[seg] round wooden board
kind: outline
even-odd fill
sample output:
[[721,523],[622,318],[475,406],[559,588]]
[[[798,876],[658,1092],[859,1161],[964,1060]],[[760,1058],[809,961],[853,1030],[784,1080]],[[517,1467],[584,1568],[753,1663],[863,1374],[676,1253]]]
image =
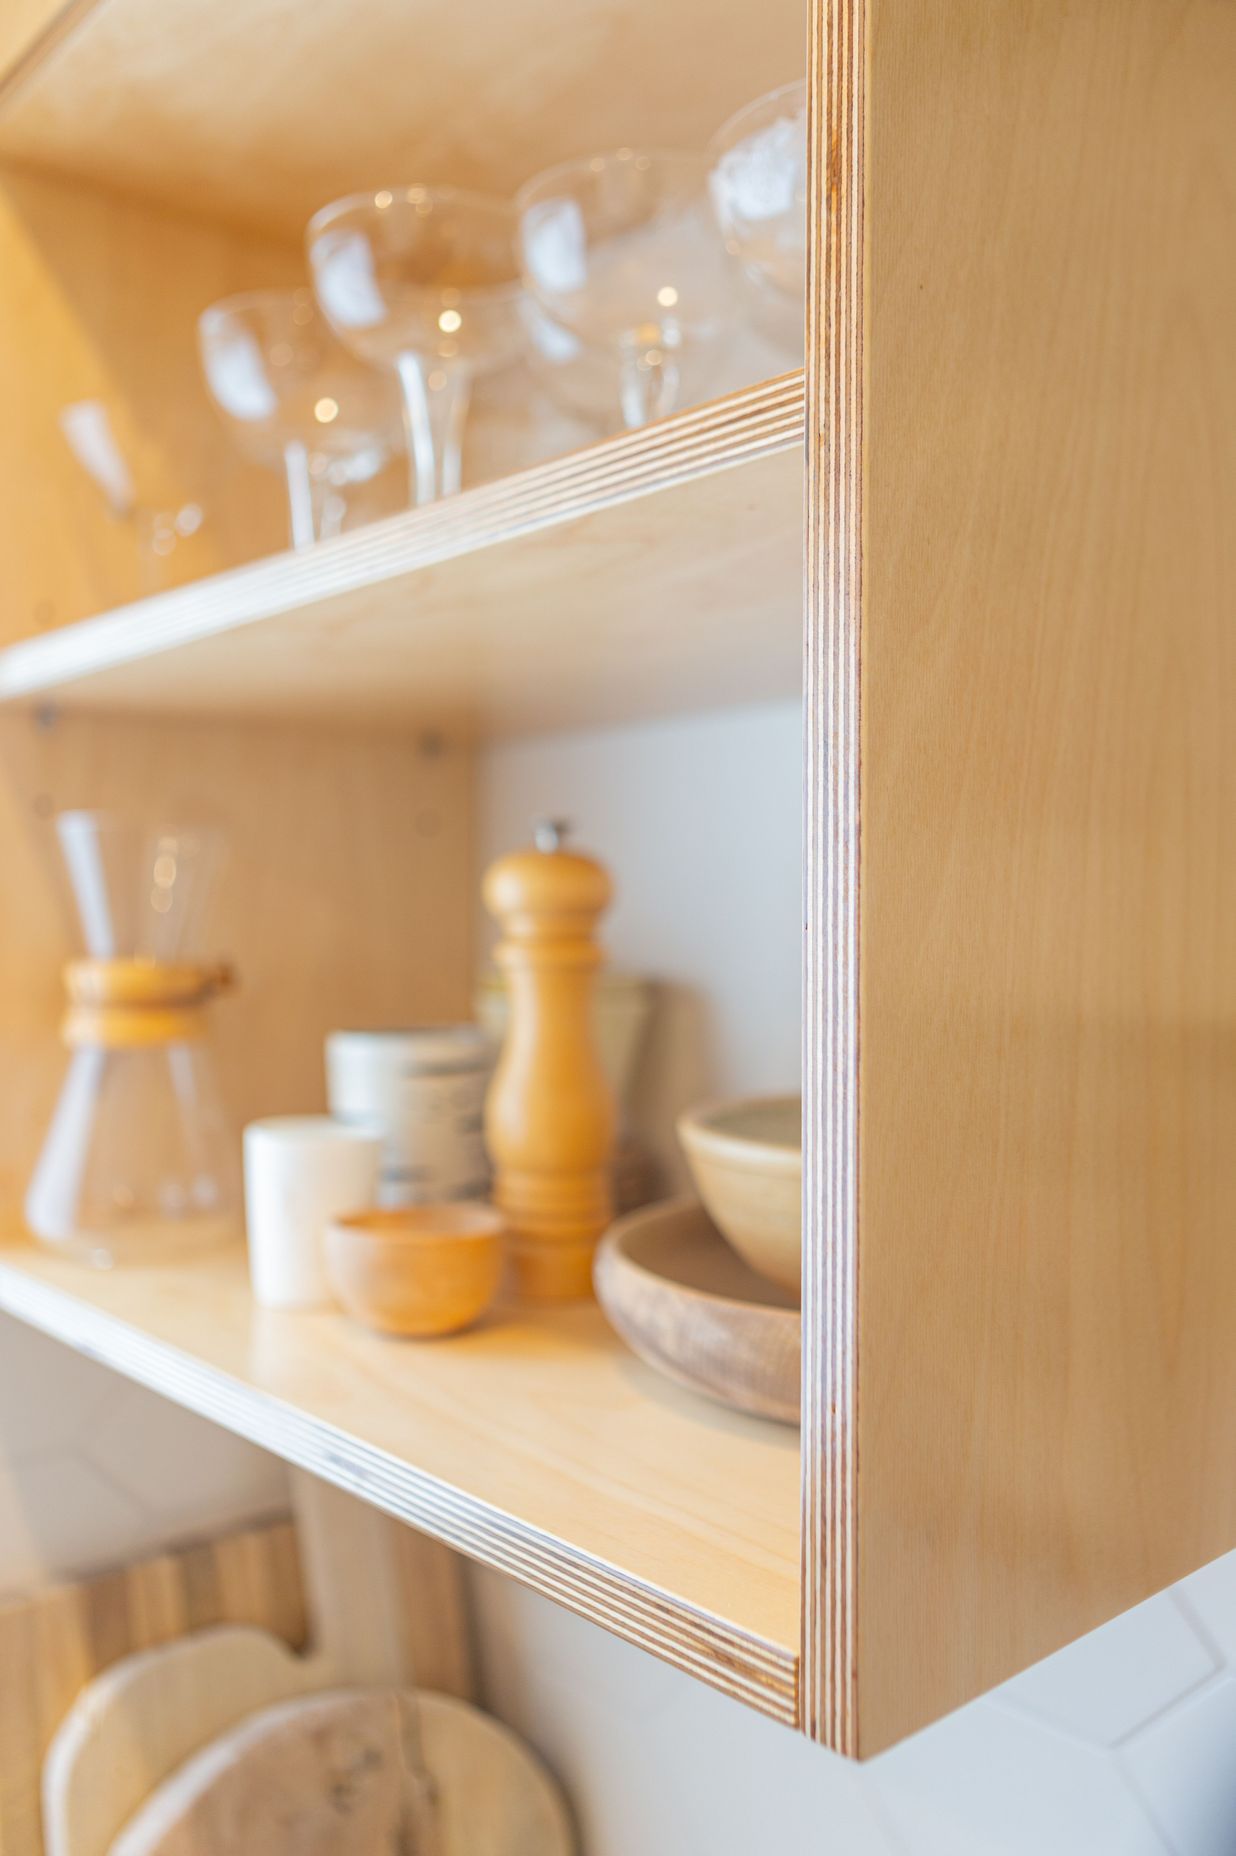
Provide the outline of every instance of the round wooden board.
[[451,1696],[359,1688],[303,1696],[260,1711],[205,1747],[157,1788],[111,1846],[110,1856],[345,1856],[392,1856],[409,1845],[405,1708],[413,1708],[433,1795],[432,1856],[573,1856],[575,1841],[565,1802],[556,1784],[527,1747],[502,1724]]
[[638,1356],[681,1384],[739,1410],[797,1425],[800,1410],[801,1316],[790,1295],[749,1269],[724,1241],[698,1202],[683,1197],[649,1206],[616,1222],[598,1249],[594,1270],[597,1297],[610,1323]]

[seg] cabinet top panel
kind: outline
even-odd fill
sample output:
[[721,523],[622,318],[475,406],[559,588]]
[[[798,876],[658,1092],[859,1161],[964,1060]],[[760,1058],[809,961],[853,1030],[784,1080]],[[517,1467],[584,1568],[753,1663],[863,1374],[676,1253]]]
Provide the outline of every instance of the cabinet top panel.
[[624,145],[701,147],[723,119],[752,97],[802,72],[805,16],[798,0],[718,10],[705,0],[548,0],[475,0],[465,7],[452,0],[316,0],[311,7],[288,0],[175,0],[22,1],[0,29],[0,152],[190,212],[210,214],[296,237],[317,205],[354,189],[412,181],[445,182],[508,194],[538,168],[558,159]]

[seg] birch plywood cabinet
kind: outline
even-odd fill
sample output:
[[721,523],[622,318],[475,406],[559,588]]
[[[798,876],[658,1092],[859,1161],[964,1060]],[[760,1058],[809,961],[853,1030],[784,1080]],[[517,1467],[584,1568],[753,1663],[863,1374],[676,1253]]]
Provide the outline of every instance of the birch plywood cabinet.
[[[437,4],[305,9],[102,0],[64,10],[28,0],[0,35],[5,264],[0,303],[17,417],[2,437],[12,584],[0,670],[7,926],[0,981],[6,1063],[0,1165],[11,1242],[0,1259],[0,1306],[558,1600],[728,1693],[850,1755],[874,1753],[1236,1544],[1236,1499],[1225,1471],[1236,1436],[1236,564],[1236,10],[1218,0],[849,0],[727,8],[724,33],[690,0],[494,9],[495,34]],[[224,1027],[224,1058],[243,1112],[312,1103],[321,1034],[336,1015],[466,1014],[474,911],[472,754],[488,740],[794,696],[805,695],[804,1371],[802,1439],[650,1382],[591,1308],[524,1312],[437,1349],[391,1348],[333,1318],[254,1311],[239,1257],[95,1277],[21,1243],[17,1199],[48,1096],[55,977],[32,833],[61,802],[169,806],[210,786],[243,851],[228,906],[254,1010]],[[750,383],[646,429],[482,480],[456,497],[296,555],[280,555],[274,504],[226,458],[195,383],[192,316],[225,287],[296,274],[298,227],[313,204],[406,166],[507,192],[538,166],[602,139],[698,144],[729,108],[803,68],[809,70],[811,163],[806,372]],[[144,379],[169,460],[226,509],[208,576],[142,599],[102,517],[82,502],[48,438],[57,405],[104,382],[132,398]],[[412,129],[385,89],[394,70],[432,73]],[[337,40],[352,80],[331,135],[327,75]]]

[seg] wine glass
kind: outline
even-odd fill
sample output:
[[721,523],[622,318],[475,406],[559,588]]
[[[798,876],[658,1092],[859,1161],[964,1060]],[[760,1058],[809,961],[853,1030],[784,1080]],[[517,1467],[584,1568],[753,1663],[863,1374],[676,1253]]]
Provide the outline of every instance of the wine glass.
[[689,152],[626,149],[565,163],[535,176],[517,195],[525,283],[544,311],[589,347],[606,350],[619,361],[622,415],[630,428],[668,414],[680,400],[683,354],[713,340],[724,330],[732,296],[728,259],[707,202],[707,161]]
[[415,186],[354,195],[321,209],[308,224],[307,243],[319,304],[341,339],[364,361],[395,370],[402,384],[414,499],[419,504],[460,489],[462,440],[473,380],[509,364],[523,352],[525,339],[514,213],[504,201],[452,189]]
[[388,382],[360,363],[336,340],[307,287],[281,290],[260,290],[230,297],[206,309],[199,318],[199,351],[207,385],[244,451],[259,463],[282,468],[286,476],[292,545],[298,548],[341,532],[350,490],[375,478],[401,446],[398,399]]
[[806,85],[800,80],[768,93],[737,112],[715,133],[710,148],[710,190],[713,207],[729,253],[736,259],[750,291],[754,320],[801,358],[804,333],[807,209]]

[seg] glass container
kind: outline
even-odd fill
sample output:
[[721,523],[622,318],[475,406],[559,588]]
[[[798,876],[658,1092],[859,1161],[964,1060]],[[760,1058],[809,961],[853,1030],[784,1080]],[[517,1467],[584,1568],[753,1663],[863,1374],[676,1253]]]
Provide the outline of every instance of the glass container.
[[239,1235],[239,1151],[218,1091],[208,1036],[208,1002],[231,983],[227,968],[201,956],[201,929],[222,846],[214,831],[182,827],[148,830],[106,813],[67,812],[55,824],[85,953],[66,967],[68,1006],[61,1033],[70,1053],[68,1068],[26,1199],[26,1219],[37,1238],[96,1265],[157,1260],[174,1251]]

